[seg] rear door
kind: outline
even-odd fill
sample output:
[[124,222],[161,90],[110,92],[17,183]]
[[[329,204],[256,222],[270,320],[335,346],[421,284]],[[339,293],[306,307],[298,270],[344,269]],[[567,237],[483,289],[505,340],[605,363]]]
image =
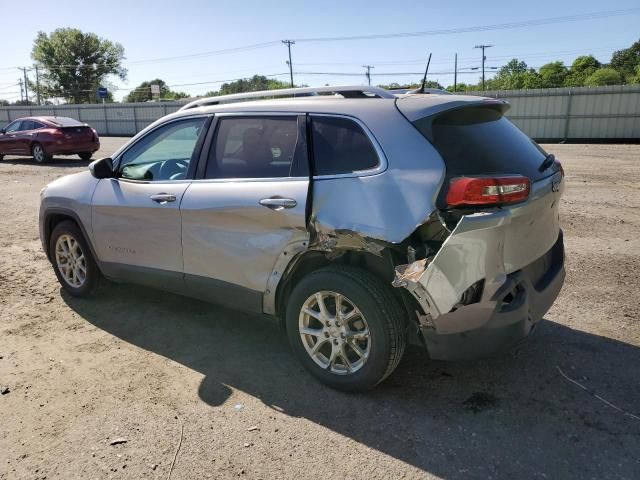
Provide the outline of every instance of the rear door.
[[162,124],[139,139],[115,159],[117,174],[116,178],[99,180],[92,201],[92,227],[96,252],[107,275],[119,279],[175,290],[179,290],[183,286],[180,203],[192,177],[209,119],[204,115],[175,120]]
[[36,132],[34,131],[42,125],[37,122],[30,120],[23,120],[19,130],[16,134],[15,141],[16,148],[15,153],[22,155],[31,155],[31,143]]
[[280,272],[274,271],[275,264],[308,241],[305,215],[309,183],[305,126],[305,115],[216,115],[216,126],[212,131],[206,163],[202,163],[199,175],[186,192],[181,204],[184,269],[187,288],[193,295],[245,310],[262,312],[262,295],[275,289]]

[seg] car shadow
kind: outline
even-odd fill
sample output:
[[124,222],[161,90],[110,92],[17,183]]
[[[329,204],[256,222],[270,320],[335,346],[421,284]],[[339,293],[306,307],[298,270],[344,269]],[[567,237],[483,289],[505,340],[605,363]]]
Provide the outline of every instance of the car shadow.
[[307,419],[440,478],[560,478],[577,477],[636,478],[640,468],[637,455],[640,445],[640,422],[598,400],[559,374],[558,366],[569,377],[588,386],[624,410],[640,409],[640,392],[637,374],[640,369],[640,350],[635,346],[571,328],[546,319],[532,337],[519,348],[491,359],[460,363],[431,362],[420,348],[409,348],[395,373],[370,393],[356,395],[337,392],[318,383],[298,363],[288,348],[286,338],[273,319],[226,310],[209,304],[134,286],[116,285],[101,289],[92,300],[76,299],[63,293],[63,298],[71,308],[90,323],[127,342],[177,362],[204,375],[197,395],[210,406],[221,406],[229,397],[233,387],[260,399],[265,405],[291,416]]
[[44,163],[38,163],[31,157],[25,157],[5,156],[0,164],[17,165],[42,166],[45,167],[79,167],[88,166],[91,160],[89,161],[79,159],[77,156],[57,156]]

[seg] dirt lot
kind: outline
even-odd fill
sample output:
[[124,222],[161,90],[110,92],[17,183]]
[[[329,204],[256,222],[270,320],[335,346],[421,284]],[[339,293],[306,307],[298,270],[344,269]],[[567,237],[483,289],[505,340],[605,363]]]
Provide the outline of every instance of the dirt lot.
[[[10,390],[0,397],[0,479],[166,478],[184,430],[172,478],[447,478],[640,478],[640,419],[624,412],[640,414],[640,146],[584,145],[547,145],[563,163],[569,180],[562,209],[569,273],[562,294],[534,336],[523,347],[493,359],[457,364],[428,361],[419,349],[410,349],[398,369],[383,385],[367,395],[346,395],[324,388],[303,371],[289,351],[284,337],[269,319],[242,314],[155,291],[124,285],[105,287],[91,300],[76,300],[62,294],[39,243],[37,225],[38,191],[51,179],[87,168],[85,162],[61,158],[46,167],[25,159],[6,158],[0,164],[0,245],[0,384]],[[557,368],[620,409],[606,404],[563,377]],[[124,139],[105,139],[102,154],[110,154]],[[121,436],[127,443],[109,444]]]

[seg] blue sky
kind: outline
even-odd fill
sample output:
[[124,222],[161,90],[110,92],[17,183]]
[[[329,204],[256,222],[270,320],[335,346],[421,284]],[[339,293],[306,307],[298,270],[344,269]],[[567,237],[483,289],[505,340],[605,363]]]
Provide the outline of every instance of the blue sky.
[[[380,34],[480,26],[602,11],[640,7],[638,0],[594,1],[501,1],[411,2],[326,0],[322,1],[273,1],[244,0],[240,2],[192,0],[172,1],[126,1],[114,0],[98,2],[67,0],[61,2],[6,2],[1,9],[3,46],[0,62],[0,98],[15,100],[19,95],[11,85],[21,74],[15,67],[32,65],[30,53],[37,31],[50,32],[59,27],[75,27],[121,43],[125,47],[128,81],[116,81],[115,97],[119,99],[142,81],[160,77],[170,85],[209,82],[201,85],[172,87],[196,95],[220,86],[213,82],[253,75],[287,73],[287,48],[279,42],[271,46],[228,54],[178,60],[145,62],[150,59],[195,54],[283,39]],[[427,51],[433,54],[429,77],[447,85],[453,83],[453,57],[458,52],[459,69],[466,70],[480,65],[480,52],[472,47],[480,43],[496,45],[487,51],[487,67],[499,67],[514,56],[535,67],[556,59],[570,63],[577,56],[590,53],[606,63],[614,50],[627,47],[640,38],[640,13],[620,16],[521,28],[404,38],[323,42],[298,42],[292,48],[294,72],[363,73],[359,76],[295,74],[295,82],[311,85],[361,83],[366,81],[362,65],[373,64],[373,83],[405,82],[419,79],[420,75],[381,76],[382,72],[422,72]],[[459,81],[478,81],[478,72],[459,74]],[[288,80],[288,74],[276,78]]]

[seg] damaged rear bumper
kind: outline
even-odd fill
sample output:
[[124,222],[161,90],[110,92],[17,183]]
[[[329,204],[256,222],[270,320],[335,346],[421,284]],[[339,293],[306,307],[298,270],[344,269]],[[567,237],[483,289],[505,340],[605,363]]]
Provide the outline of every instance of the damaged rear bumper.
[[442,334],[431,326],[421,326],[420,330],[431,358],[442,360],[458,360],[482,357],[512,347],[528,336],[556,299],[562,287],[565,278],[563,237],[561,232],[554,246],[546,254],[522,269],[507,275],[506,281],[492,296],[489,300],[462,307],[440,317],[443,322],[482,324],[479,328],[456,333]]
[[527,335],[535,322],[542,318],[560,292],[564,279],[564,250],[558,208],[564,184],[561,173],[558,173],[533,184],[529,201],[514,206],[464,215],[433,257],[397,267],[394,285],[406,288],[418,302],[424,314],[418,314],[420,329],[433,358],[443,359],[466,358],[487,354],[513,344]]

